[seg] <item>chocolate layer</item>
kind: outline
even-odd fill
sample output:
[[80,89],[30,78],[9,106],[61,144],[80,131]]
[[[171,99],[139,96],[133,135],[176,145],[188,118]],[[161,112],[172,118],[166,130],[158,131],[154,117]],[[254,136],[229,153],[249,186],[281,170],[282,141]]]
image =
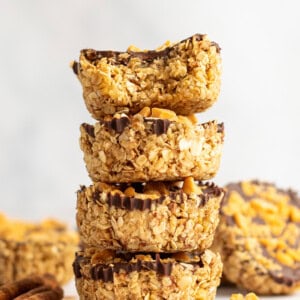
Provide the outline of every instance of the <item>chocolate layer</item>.
[[[151,208],[151,204],[155,205],[162,204],[166,198],[166,195],[162,195],[154,199],[150,198],[142,199],[136,197],[132,197],[126,196],[117,192],[112,193],[110,191],[107,195],[107,202],[110,207],[114,206],[118,208],[130,210],[139,210],[143,211]],[[212,197],[216,197],[220,196],[223,190],[212,183],[208,183],[207,188],[203,189],[203,194],[197,195],[202,199],[198,206],[204,206]],[[184,193],[182,189],[176,188],[174,191],[170,190],[168,195],[171,199],[181,203],[189,199],[188,195]],[[100,199],[101,191],[97,190],[92,193],[92,199],[96,202]],[[143,190],[139,191],[143,193]]]
[[[171,55],[171,53],[178,51],[177,49],[180,44],[188,42],[192,42],[193,38],[199,41],[203,40],[204,35],[200,34],[196,34],[183,40],[176,44],[159,51],[154,50],[144,51],[129,51],[125,52],[115,51],[107,50],[109,51],[98,51],[91,49],[85,49],[81,50],[81,54],[84,55],[87,60],[93,63],[103,58],[106,58],[114,61],[114,63],[119,64],[127,65],[129,61],[133,58],[138,58],[148,63],[160,58],[166,58]],[[217,43],[211,41],[211,46],[215,46],[219,53],[221,49]],[[75,66],[75,61],[73,64],[73,70],[75,74],[78,74],[78,65]]]
[[[95,265],[91,265],[90,275],[93,280],[101,280],[105,282],[114,282],[114,273],[118,273],[123,269],[127,274],[136,271],[138,272],[143,271],[150,271],[148,270],[156,271],[157,274],[163,276],[170,276],[172,272],[172,268],[174,264],[179,262],[173,259],[173,254],[161,253],[163,254],[155,253],[140,253],[120,252],[116,252],[116,258],[119,258],[121,261],[104,264],[100,263]],[[89,264],[89,259],[77,253],[75,260],[73,264],[74,273],[76,278],[82,277],[81,269],[83,264]],[[186,263],[193,265],[197,265],[203,268],[203,264],[200,258],[198,256],[198,261],[190,262]],[[139,258],[138,255],[150,255],[152,258],[152,260],[144,260]],[[132,261],[135,257],[136,261]]]
[[126,127],[130,124],[130,119],[126,116],[122,116],[124,117],[116,118],[115,117],[108,121],[103,121],[103,124],[110,130],[114,130],[118,133],[122,133]]
[[88,135],[89,135],[94,138],[95,138],[94,126],[90,125],[86,123],[83,123],[82,126],[84,128]]
[[114,206],[118,208],[130,210],[141,210],[141,211],[145,210],[150,209],[152,204],[157,205],[155,204],[160,204],[165,200],[165,196],[160,196],[159,198],[155,199],[151,199],[149,198],[145,199],[141,199],[133,197],[123,196],[118,193],[110,193],[107,195],[109,207],[110,206]]
[[157,135],[160,135],[166,133],[171,123],[168,119],[161,119],[149,118],[145,118],[145,121],[152,122],[152,132]]

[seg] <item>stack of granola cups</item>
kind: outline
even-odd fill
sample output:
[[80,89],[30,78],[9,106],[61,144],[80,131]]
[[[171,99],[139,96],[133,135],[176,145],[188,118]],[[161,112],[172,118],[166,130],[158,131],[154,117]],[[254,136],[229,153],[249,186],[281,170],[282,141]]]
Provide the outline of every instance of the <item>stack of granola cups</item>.
[[220,49],[217,44],[208,40],[207,36],[197,34],[176,44],[167,43],[156,51],[142,51],[132,47],[125,52],[82,50],[79,62],[73,62],[72,66],[83,87],[83,96],[88,110],[97,121],[95,125],[82,124],[80,142],[88,173],[94,184],[88,187],[81,187],[77,195],[77,223],[83,247],[77,254],[73,266],[76,279],[76,286],[81,299],[214,299],[222,270],[222,265],[219,255],[209,250],[217,226],[220,202],[223,196],[223,190],[212,183],[202,182],[213,177],[219,168],[224,134],[224,126],[215,121],[199,124],[194,114],[205,110],[215,102],[219,94],[221,66]]

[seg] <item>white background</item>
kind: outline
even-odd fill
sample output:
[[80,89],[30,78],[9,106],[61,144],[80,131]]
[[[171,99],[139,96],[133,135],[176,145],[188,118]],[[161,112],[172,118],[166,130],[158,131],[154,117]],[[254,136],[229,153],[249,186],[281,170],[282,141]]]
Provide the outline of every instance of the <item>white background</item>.
[[239,1],[166,1],[162,0],[140,1],[78,1],[74,0],[48,1],[43,0],[31,1],[0,0],[0,209],[11,216],[34,220],[49,216],[55,216],[74,225],[76,192],[80,184],[90,184],[78,144],[80,122],[93,122],[85,108],[81,94],[81,86],[69,67],[69,61],[78,58],[80,49],[87,48],[125,50],[130,43],[142,48],[154,49],[166,40],[178,41],[195,33],[207,33],[211,39],[219,43],[222,49],[223,65],[223,79],[221,95],[214,107],[199,116],[200,120],[218,119],[225,122],[226,136],[223,159],[219,173],[215,180],[220,185],[236,180],[255,178],[274,182],[283,187],[291,187],[300,191],[299,171],[300,167],[300,133],[299,129],[300,97],[300,16],[299,1]]

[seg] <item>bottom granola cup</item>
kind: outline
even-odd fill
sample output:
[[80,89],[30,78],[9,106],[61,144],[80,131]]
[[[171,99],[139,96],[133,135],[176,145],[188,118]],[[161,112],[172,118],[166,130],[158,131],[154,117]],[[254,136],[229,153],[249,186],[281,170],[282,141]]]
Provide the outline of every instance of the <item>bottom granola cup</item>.
[[22,279],[29,275],[42,275],[46,273],[54,275],[60,284],[66,283],[72,278],[73,274],[71,265],[74,258],[74,252],[78,250],[79,237],[77,233],[69,230],[65,225],[55,220],[48,219],[38,224],[21,221],[7,219],[3,214],[0,214],[0,285],[8,282]]
[[158,182],[112,185],[101,183],[95,183],[89,187],[83,187],[77,193],[77,224],[82,243],[86,245],[92,245],[99,248],[129,251],[164,252],[189,251],[197,250],[201,252],[211,246],[216,228],[219,220],[219,207],[224,194],[222,189],[211,183],[199,183],[188,177],[184,181],[172,182]]
[[81,300],[114,299],[118,300],[135,299],[163,299],[176,300],[187,299],[210,300],[215,298],[216,290],[220,282],[220,278],[222,271],[222,263],[219,254],[214,254],[211,250],[206,250],[202,255],[198,255],[182,252],[171,254],[114,252],[109,250],[105,250],[101,251],[91,248],[77,253],[75,261],[73,265],[74,269],[77,290]]

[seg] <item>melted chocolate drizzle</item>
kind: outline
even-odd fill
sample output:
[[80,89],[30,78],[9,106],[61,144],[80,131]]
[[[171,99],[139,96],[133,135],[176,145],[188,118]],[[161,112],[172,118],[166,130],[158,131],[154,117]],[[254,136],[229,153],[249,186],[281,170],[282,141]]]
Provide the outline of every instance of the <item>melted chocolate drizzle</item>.
[[[131,196],[132,197],[126,196],[117,192],[107,192],[107,202],[110,207],[114,206],[118,208],[130,210],[138,210],[143,211],[151,208],[151,204],[158,205],[163,203],[166,198],[166,194],[154,199],[149,198],[143,199]],[[224,191],[213,183],[207,183],[203,185],[207,188],[203,188],[203,194],[197,196],[202,199],[198,206],[203,206],[213,197],[217,197],[221,195]],[[169,189],[169,196],[172,200],[179,201],[179,203],[183,203],[184,201],[188,200],[188,196],[179,187],[171,186]],[[95,190],[92,195],[93,202],[96,202],[100,200],[101,192],[100,190]],[[139,193],[143,193],[144,186],[140,183],[136,183],[136,187],[139,189]],[[83,188],[78,192],[84,192]],[[122,188],[125,189],[126,185]],[[118,186],[115,187],[118,188]]]
[[[178,261],[161,261],[164,259],[172,258],[172,254],[162,253],[148,253],[140,252],[142,253],[117,252],[117,256],[124,261],[107,264],[100,263],[95,265],[92,265],[90,269],[90,275],[93,280],[101,280],[104,282],[114,282],[114,273],[119,273],[122,269],[127,273],[133,272],[135,271],[139,272],[143,270],[151,270],[156,271],[156,273],[162,276],[171,276],[173,265]],[[83,264],[90,264],[89,258],[83,256],[77,253],[73,266],[74,274],[77,279],[82,277],[81,269]],[[137,254],[144,255],[149,255],[153,258],[150,261],[138,259],[134,262],[130,260],[135,258]],[[203,267],[203,262],[201,260],[194,262],[188,262],[189,264],[194,265],[198,265],[199,267]]]
[[109,121],[103,121],[104,126],[110,130],[114,130],[118,133],[122,133],[126,127],[130,124],[130,119],[126,116],[119,118],[113,118]]
[[[129,51],[125,52],[108,50],[106,51],[99,51],[92,49],[85,49],[81,50],[82,55],[84,55],[86,59],[93,63],[94,62],[103,58],[113,59],[117,63],[127,65],[131,58],[138,58],[146,62],[151,62],[156,59],[164,57],[168,57],[173,50],[177,51],[176,50],[181,43],[190,42],[194,39],[197,41],[203,40],[204,35],[200,34],[196,34],[183,40],[176,44],[159,51],[154,50],[144,51]],[[215,46],[219,54],[221,49],[216,42],[211,42],[211,46]],[[78,74],[78,66],[74,67],[74,63],[73,68],[75,74]],[[127,55],[121,55],[123,54],[129,54]]]

